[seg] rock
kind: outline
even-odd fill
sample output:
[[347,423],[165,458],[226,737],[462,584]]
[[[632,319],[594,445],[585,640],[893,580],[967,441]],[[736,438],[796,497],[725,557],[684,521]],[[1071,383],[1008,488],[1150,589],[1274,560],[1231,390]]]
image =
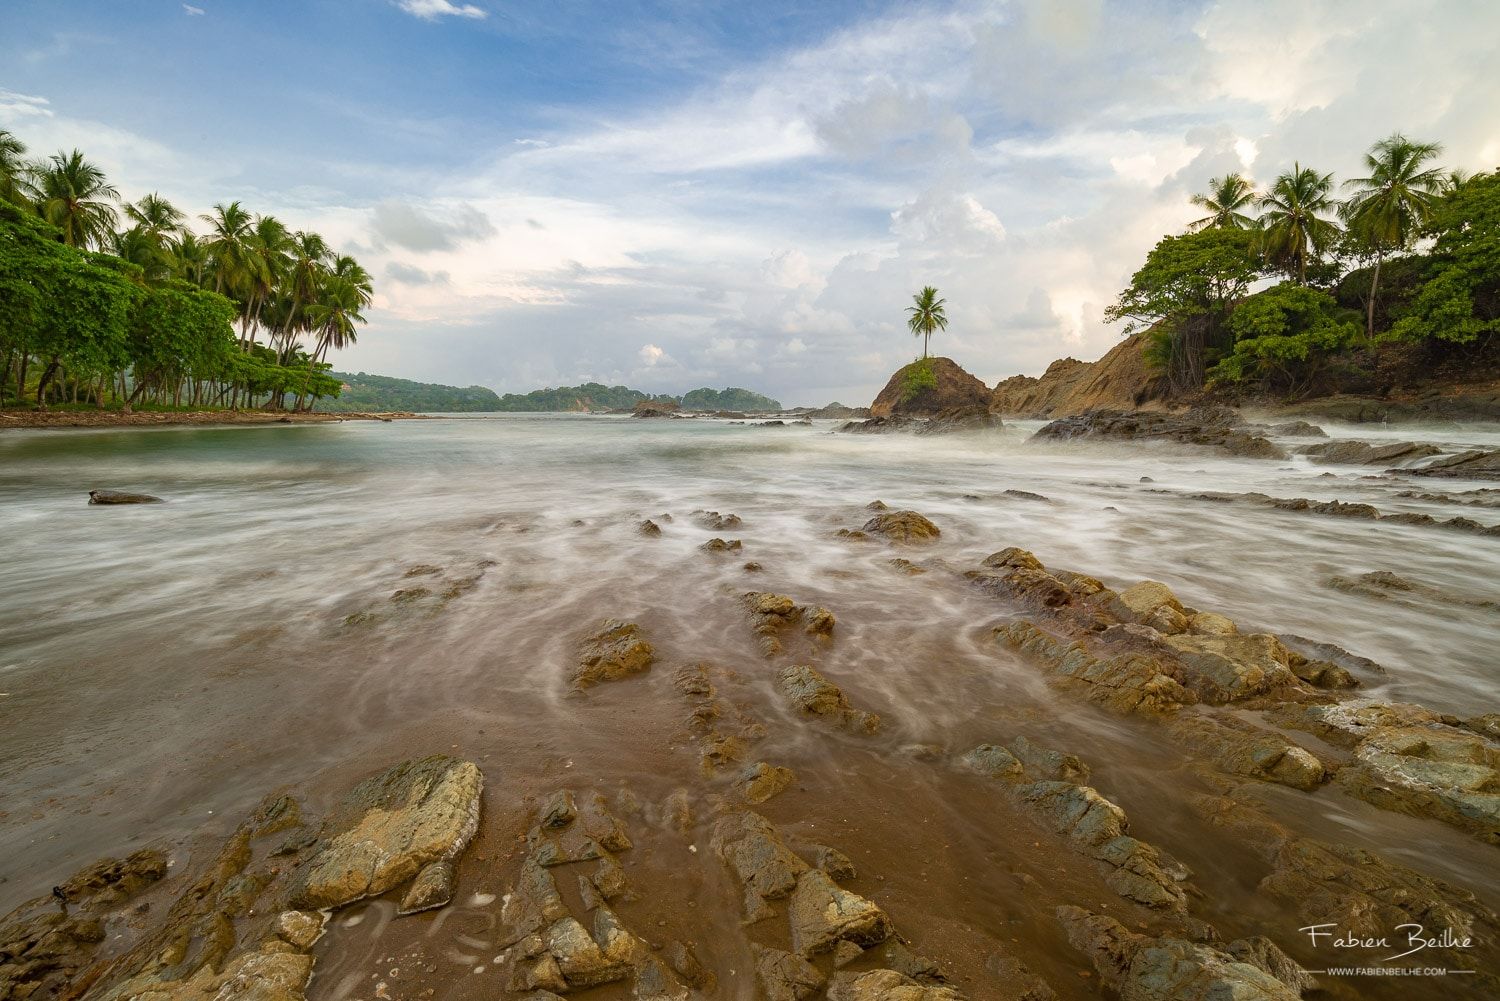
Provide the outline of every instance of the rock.
[[722,515],[716,511],[701,510],[693,512],[693,518],[696,523],[705,528],[714,531],[727,531],[741,527],[743,523],[741,518],[737,515],[733,514]]
[[667,944],[665,954],[672,969],[692,986],[704,990],[713,990],[717,983],[716,975],[703,966],[691,946],[675,940]]
[[307,951],[322,935],[325,919],[323,914],[319,912],[289,910],[281,913],[276,920],[275,929],[278,936],[298,950]]
[[1500,479],[1500,450],[1470,450],[1456,455],[1438,459],[1421,467],[1403,469],[1398,472],[1427,477],[1460,478],[1486,480]]
[[1298,964],[1270,939],[1264,936],[1258,935],[1234,941],[1225,946],[1223,951],[1239,962],[1246,963],[1266,972],[1298,994],[1317,989],[1317,983],[1314,977]]
[[1130,410],[1170,395],[1168,383],[1147,360],[1145,349],[1151,338],[1145,331],[1124,337],[1098,361],[1088,362],[1065,358],[1054,361],[1040,378],[1019,375],[1001,381],[995,386],[990,399],[991,409],[1008,417],[1043,418],[1076,414],[1103,407]]
[[948,986],[923,984],[892,970],[878,970],[857,974],[840,974],[833,979],[826,996],[829,1001],[964,1001],[963,996]]
[[836,622],[833,614],[825,608],[798,605],[788,596],[766,592],[746,592],[741,599],[751,613],[754,630],[763,653],[767,656],[774,656],[785,652],[783,637],[800,623],[804,626],[803,630],[808,636],[823,637],[830,636]]
[[1071,906],[1058,907],[1057,915],[1074,947],[1090,956],[1105,986],[1117,991],[1121,1001],[1299,1001],[1300,993],[1261,969],[1208,946],[1176,938],[1154,937],[1132,933],[1115,919]]
[[816,869],[807,869],[800,874],[789,905],[789,917],[794,950],[806,957],[832,950],[838,942],[849,941],[864,948],[875,945],[890,937],[894,928],[885,913],[874,903],[840,887],[826,873]]
[[1187,875],[1182,867],[1165,859],[1155,848],[1128,835],[1128,824],[1124,811],[1090,787],[1059,781],[1039,781],[1016,787],[1016,793],[1045,826],[1066,837],[1084,854],[1111,867],[1113,871],[1105,878],[1108,885],[1120,895],[1151,907],[1180,909],[1185,905],[1186,897],[1178,882]]
[[1212,716],[1183,713],[1168,723],[1170,733],[1182,744],[1211,761],[1226,772],[1278,783],[1306,791],[1316,788],[1326,779],[1326,769],[1322,761],[1306,749],[1272,731],[1259,728],[1243,720],[1223,715]]
[[346,796],[325,826],[313,856],[297,875],[290,898],[296,907],[311,909],[337,907],[362,898],[382,894],[413,878],[429,863],[452,860],[462,851],[477,828],[483,779],[477,765],[441,754],[405,762],[360,783]]
[[860,946],[850,941],[840,941],[835,946],[833,952],[833,964],[836,969],[841,969],[856,961],[863,955],[865,950]]
[[786,897],[794,891],[801,874],[810,868],[806,862],[789,849],[773,826],[758,814],[748,811],[740,811],[725,815],[715,825],[712,841],[716,853],[733,870],[745,889],[752,916],[759,912],[759,899],[774,899]]
[[806,713],[830,719],[847,728],[872,733],[880,728],[880,716],[854,709],[842,691],[809,665],[793,665],[785,668],[779,673],[779,684],[788,701],[796,708]]
[[825,984],[825,978],[819,970],[803,958],[781,950],[763,947],[752,943],[751,947],[755,958],[755,971],[766,1001],[805,1001],[819,992]]
[[406,915],[444,906],[451,901],[456,873],[451,863],[446,861],[437,861],[429,864],[422,869],[402,899],[397,910],[398,915]]
[[633,847],[623,824],[609,808],[603,796],[595,791],[580,797],[576,821],[558,829],[538,824],[527,835],[532,851],[531,857],[544,866],[552,866],[607,857],[607,853],[628,851]]
[[1487,843],[1500,845],[1500,748],[1479,734],[1452,726],[1384,726],[1363,739],[1355,749],[1355,761],[1339,770],[1337,781],[1351,794],[1386,809],[1419,817],[1433,817],[1472,833]]
[[753,805],[762,803],[783,791],[795,780],[795,774],[791,769],[774,765],[761,761],[750,766],[741,776],[741,793],[746,802]]
[[1131,621],[1150,626],[1164,633],[1180,633],[1188,630],[1189,622],[1181,604],[1167,585],[1153,581],[1142,581],[1120,592],[1110,606],[1110,610],[1124,621]]
[[1046,668],[1060,683],[1117,712],[1159,714],[1196,701],[1196,697],[1173,678],[1165,673],[1161,661],[1143,655],[1123,654],[1102,659],[1092,656],[1081,642],[1068,643],[1023,620],[996,628],[993,633],[996,640]]
[[947,357],[933,357],[911,363],[896,372],[877,396],[870,408],[873,417],[906,416],[930,416],[959,407],[980,407],[988,410],[990,393],[986,385]]
[[641,635],[639,627],[635,624],[616,619],[606,620],[601,630],[586,639],[580,649],[578,666],[573,675],[573,683],[579,687],[586,687],[599,682],[616,680],[646,671],[654,661],[654,649]]
[[989,777],[1017,781],[1024,777],[1024,765],[1003,746],[992,744],[982,744],[965,753],[961,760],[969,768]]
[[699,548],[708,552],[739,552],[742,548],[741,540],[736,539],[727,541],[720,538],[713,538],[703,544]]
[[638,529],[639,534],[649,537],[660,537],[662,533],[660,526],[650,519],[646,519],[639,524]]
[[937,526],[921,514],[910,510],[879,513],[864,524],[862,530],[869,534],[882,536],[893,542],[906,544],[929,542],[939,537],[941,533]]
[[1081,783],[1086,782],[1091,774],[1087,765],[1074,755],[1038,746],[1023,736],[1019,736],[1010,744],[1010,750],[1029,776],[1041,779]]
[[856,875],[855,867],[852,861],[843,853],[829,846],[819,845],[814,847],[814,858],[816,867],[824,872],[831,878],[837,881],[845,881],[854,879]]
[[577,818],[577,806],[572,791],[560,790],[551,795],[542,805],[540,825],[544,828],[557,829],[565,827]]
[[[565,990],[579,990],[624,979],[630,968],[628,964],[608,958],[581,923],[570,916],[559,919],[546,929],[544,936],[547,953],[553,960],[563,979]],[[557,989],[545,983],[535,985]]]
[[861,407],[848,407],[836,402],[821,408],[807,412],[806,416],[810,418],[825,419],[855,419],[872,417],[872,413],[869,408]]
[[1291,437],[1311,437],[1324,438],[1328,437],[1327,433],[1320,427],[1304,420],[1297,420],[1273,425],[1266,429],[1271,433]]
[[89,504],[106,505],[137,504],[159,503],[163,502],[161,498],[151,495],[102,489],[96,489],[89,492]]
[[1003,422],[1000,417],[990,412],[987,404],[974,404],[950,408],[940,411],[914,429],[918,435],[948,434],[962,432],[997,430],[1003,427]]
[[1016,489],[1007,489],[1003,491],[1002,496],[1018,500],[1040,503],[1052,503],[1050,499],[1042,495],[1032,492]]
[[1290,653],[1276,638],[1268,634],[1243,634],[1215,635],[1183,634],[1165,636],[1164,640],[1192,676],[1187,682],[1204,700],[1218,702],[1228,701],[1266,693],[1274,689],[1298,686],[1298,680],[1289,667]]
[[1337,440],[1300,448],[1301,454],[1309,455],[1318,464],[1382,465],[1398,461],[1410,461],[1439,454],[1441,450],[1431,445],[1408,442],[1400,442],[1377,445],[1355,440]]
[[806,619],[804,630],[808,635],[823,636],[831,635],[836,624],[836,620],[832,612],[822,607],[809,609]]
[[1286,459],[1286,453],[1266,438],[1237,429],[1235,416],[1222,408],[1209,408],[1178,414],[1138,411],[1095,410],[1053,421],[1037,431],[1032,440],[1055,441],[1157,441],[1215,451],[1237,457],[1269,459]]

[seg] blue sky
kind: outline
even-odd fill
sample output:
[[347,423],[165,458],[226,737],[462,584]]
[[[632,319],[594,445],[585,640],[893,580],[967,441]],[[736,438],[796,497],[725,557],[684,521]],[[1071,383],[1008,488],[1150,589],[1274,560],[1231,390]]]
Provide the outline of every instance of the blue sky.
[[77,146],[102,164],[127,198],[158,190],[195,214],[230,199],[325,235],[376,274],[378,297],[358,346],[337,357],[340,367],[514,391],[595,379],[658,391],[734,383],[797,402],[864,402],[914,350],[900,311],[915,287],[937,283],[948,297],[953,324],[933,345],[990,382],[1065,355],[1095,358],[1120,336],[1100,314],[1155,240],[1194,217],[1185,199],[1214,175],[1237,168],[1264,182],[1296,159],[1348,177],[1368,144],[1393,130],[1445,142],[1449,164],[1487,170],[1500,162],[1500,77],[1490,65],[1500,8],[1477,0],[1413,0],[1109,3],[1099,0],[919,3],[519,3],[496,0],[131,0],[8,0],[0,9],[0,123],[40,153]]

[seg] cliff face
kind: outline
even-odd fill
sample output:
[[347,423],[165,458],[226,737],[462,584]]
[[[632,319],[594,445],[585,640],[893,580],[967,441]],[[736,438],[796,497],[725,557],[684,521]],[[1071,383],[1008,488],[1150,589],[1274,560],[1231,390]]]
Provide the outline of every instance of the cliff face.
[[870,408],[875,417],[899,416],[928,417],[960,407],[988,406],[991,392],[983,382],[946,357],[933,357],[922,361],[914,362],[897,371],[878,395]]
[[1149,370],[1143,355],[1145,336],[1137,334],[1124,339],[1097,361],[1085,362],[1067,358],[1053,362],[1040,378],[1019,375],[1000,381],[989,396],[990,411],[1005,416],[1031,418],[1070,416],[1098,408],[1118,410],[1164,409],[1165,385]]

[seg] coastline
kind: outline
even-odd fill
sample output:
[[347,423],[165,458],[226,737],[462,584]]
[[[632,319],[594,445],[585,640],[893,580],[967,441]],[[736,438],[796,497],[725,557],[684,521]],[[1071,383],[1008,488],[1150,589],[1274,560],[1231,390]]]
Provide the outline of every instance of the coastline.
[[0,429],[52,429],[138,427],[180,425],[215,426],[240,426],[278,424],[311,424],[334,423],[351,420],[369,421],[418,420],[437,419],[430,416],[408,412],[360,412],[338,413],[316,412],[292,413],[269,411],[204,411],[123,413],[118,411],[10,411],[0,411]]

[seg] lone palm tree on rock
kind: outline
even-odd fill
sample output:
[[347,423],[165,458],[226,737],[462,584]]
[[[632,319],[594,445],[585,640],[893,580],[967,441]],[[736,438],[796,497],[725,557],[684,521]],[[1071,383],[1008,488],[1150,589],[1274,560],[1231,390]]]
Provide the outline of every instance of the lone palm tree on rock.
[[931,286],[927,286],[913,296],[914,305],[905,311],[909,314],[908,326],[914,336],[923,337],[923,359],[928,358],[928,342],[932,333],[937,330],[946,330],[949,321],[944,312],[945,300],[938,297],[938,290]]

